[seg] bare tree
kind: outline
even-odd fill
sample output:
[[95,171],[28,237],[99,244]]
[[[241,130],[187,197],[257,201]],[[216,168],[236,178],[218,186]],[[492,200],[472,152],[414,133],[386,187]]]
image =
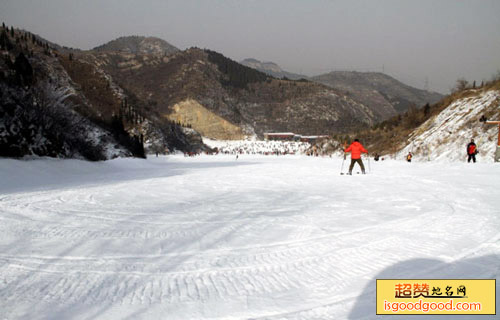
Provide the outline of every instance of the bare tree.
[[464,78],[459,78],[456,83],[454,92],[465,90],[469,85],[468,81]]

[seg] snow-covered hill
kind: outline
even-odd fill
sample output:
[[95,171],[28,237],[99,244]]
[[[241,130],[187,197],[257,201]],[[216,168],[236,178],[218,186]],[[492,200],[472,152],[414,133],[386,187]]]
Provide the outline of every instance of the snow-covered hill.
[[483,114],[493,119],[500,118],[500,90],[470,90],[469,96],[454,101],[440,113],[426,121],[411,134],[407,144],[396,154],[396,158],[402,158],[411,150],[416,160],[462,161],[466,161],[466,145],[474,138],[480,152],[476,158],[481,162],[494,162],[498,130],[497,126],[482,124],[479,120]]

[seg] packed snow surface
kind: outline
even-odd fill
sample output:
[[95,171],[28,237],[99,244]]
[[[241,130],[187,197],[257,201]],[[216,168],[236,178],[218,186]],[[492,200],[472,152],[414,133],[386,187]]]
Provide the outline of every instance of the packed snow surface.
[[500,278],[500,248],[499,165],[494,163],[453,163],[445,165],[433,162],[365,161],[369,175],[341,176],[342,159],[298,156],[226,156],[220,155],[188,158],[182,156],[154,157],[147,160],[121,159],[95,163],[73,160],[36,159],[30,160],[0,159],[0,319],[380,319],[375,314],[375,278]]

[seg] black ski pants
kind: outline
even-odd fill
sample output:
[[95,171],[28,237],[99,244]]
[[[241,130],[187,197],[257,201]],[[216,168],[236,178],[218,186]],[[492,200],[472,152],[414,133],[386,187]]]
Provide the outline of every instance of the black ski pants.
[[351,159],[351,163],[349,167],[349,174],[352,174],[352,171],[355,164],[357,162],[361,168],[363,175],[365,172],[365,168],[363,163],[361,159],[361,158],[357,159]]
[[472,159],[475,164],[476,160],[475,154],[469,154],[468,157],[468,162],[472,161],[470,160]]

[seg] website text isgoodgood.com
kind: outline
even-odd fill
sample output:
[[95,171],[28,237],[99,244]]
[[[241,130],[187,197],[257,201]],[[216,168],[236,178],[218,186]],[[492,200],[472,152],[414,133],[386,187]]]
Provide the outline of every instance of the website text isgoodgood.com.
[[431,311],[435,311],[466,312],[481,311],[481,303],[473,302],[456,302],[452,299],[445,302],[430,302],[424,301],[421,299],[416,302],[390,302],[384,299],[384,310],[395,313],[402,312],[414,311],[426,313]]

